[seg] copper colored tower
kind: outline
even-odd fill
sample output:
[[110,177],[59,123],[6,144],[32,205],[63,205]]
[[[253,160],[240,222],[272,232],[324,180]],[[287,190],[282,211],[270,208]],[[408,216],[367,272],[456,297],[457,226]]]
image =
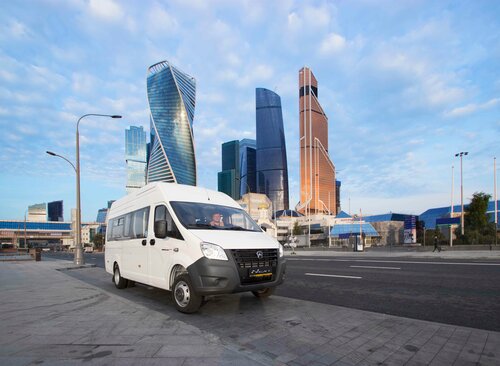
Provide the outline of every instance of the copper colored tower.
[[317,98],[318,94],[317,81],[309,68],[305,67],[299,71],[299,103],[300,119],[299,123],[300,135],[300,202],[297,209],[304,214],[329,213],[336,215],[336,198],[335,167],[328,154],[328,120]]

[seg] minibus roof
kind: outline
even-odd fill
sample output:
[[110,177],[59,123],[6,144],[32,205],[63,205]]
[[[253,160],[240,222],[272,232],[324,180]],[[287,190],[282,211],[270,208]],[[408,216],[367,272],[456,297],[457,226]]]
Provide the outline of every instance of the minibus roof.
[[[236,203],[233,199],[224,193],[200,187],[173,183],[159,182],[153,182],[131,193],[124,197],[119,199],[112,204],[113,217],[131,209],[136,205],[134,202],[141,201],[141,197],[150,197],[151,195],[160,196],[162,200],[169,201],[198,202],[226,206],[241,209],[240,205]],[[156,202],[160,197],[155,199]]]

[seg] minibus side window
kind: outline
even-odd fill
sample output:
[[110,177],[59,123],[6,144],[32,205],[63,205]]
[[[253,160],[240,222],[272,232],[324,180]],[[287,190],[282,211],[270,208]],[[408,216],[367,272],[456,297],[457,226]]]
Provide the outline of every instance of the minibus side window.
[[112,235],[113,229],[114,220],[109,220],[107,230],[107,241],[112,241],[113,239]]
[[147,233],[148,227],[147,229],[149,214],[149,207],[147,207],[142,209],[135,211],[131,213],[131,222],[130,224],[131,228],[131,232],[130,234],[131,238],[147,238]]
[[[170,237],[175,238],[180,240],[184,240],[176,225],[171,216],[166,206],[162,205],[155,207],[155,222],[163,220],[166,220],[167,226],[167,237]],[[156,237],[156,232],[155,235]]]

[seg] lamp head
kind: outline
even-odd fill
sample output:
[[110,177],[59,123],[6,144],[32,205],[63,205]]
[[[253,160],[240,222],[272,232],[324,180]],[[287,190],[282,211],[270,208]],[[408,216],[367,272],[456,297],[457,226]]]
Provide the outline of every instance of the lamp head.
[[122,116],[120,115],[111,115],[111,118],[116,118],[114,119],[118,118],[122,118]]
[[50,151],[46,151],[46,153],[52,156],[56,156],[56,154]]

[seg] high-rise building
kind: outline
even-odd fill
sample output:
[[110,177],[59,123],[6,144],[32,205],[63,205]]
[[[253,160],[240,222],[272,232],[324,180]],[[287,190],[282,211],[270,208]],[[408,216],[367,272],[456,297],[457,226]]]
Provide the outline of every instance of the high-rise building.
[[225,193],[237,201],[240,197],[240,149],[238,140],[222,143],[222,171],[218,173],[218,190]]
[[63,202],[61,199],[60,201],[56,201],[50,202],[47,205],[47,211],[48,221],[64,222],[63,207]]
[[256,187],[256,140],[250,139],[243,139],[239,141],[240,164],[240,197],[247,193],[253,193],[257,192]]
[[40,204],[35,204],[28,207],[28,215],[27,219],[28,221],[41,222],[46,222],[47,220],[47,207],[46,203],[42,203]]
[[257,87],[256,92],[256,183],[257,193],[262,193],[267,195],[272,203],[275,211],[289,208],[289,193],[286,148],[282,114],[281,101],[279,95],[267,89]]
[[193,131],[193,122],[195,109],[196,89],[196,82],[194,78],[181,71],[166,61],[163,61],[151,66],[148,70],[147,83],[147,92],[150,109],[151,129],[150,153],[147,170],[147,182],[161,181],[192,185],[196,185],[197,177]]
[[339,213],[341,212],[341,199],[340,201],[341,193],[341,181],[337,180],[336,181],[336,212]]
[[299,104],[300,118],[299,122],[300,136],[300,202],[297,208],[301,213],[326,213],[337,214],[335,167],[329,156],[328,149],[328,119],[318,100],[318,89],[317,80],[309,68],[305,67],[299,71]]
[[142,127],[130,126],[130,128],[125,130],[125,156],[127,167],[127,180],[126,189],[127,193],[131,193],[133,191],[142,187],[146,184],[147,151],[146,137],[146,133]]

